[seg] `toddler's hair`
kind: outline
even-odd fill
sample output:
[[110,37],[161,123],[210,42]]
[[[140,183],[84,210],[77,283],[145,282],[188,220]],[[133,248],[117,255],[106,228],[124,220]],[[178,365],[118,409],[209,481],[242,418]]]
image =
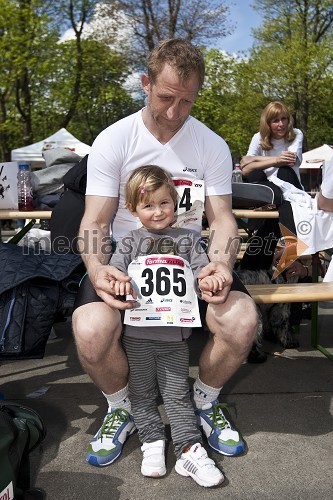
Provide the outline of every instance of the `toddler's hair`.
[[130,210],[135,210],[140,201],[144,203],[149,200],[152,194],[162,186],[167,186],[175,205],[176,205],[178,195],[171,177],[167,171],[160,167],[155,165],[148,165],[146,166],[138,167],[132,172],[125,186],[125,199],[126,205]]

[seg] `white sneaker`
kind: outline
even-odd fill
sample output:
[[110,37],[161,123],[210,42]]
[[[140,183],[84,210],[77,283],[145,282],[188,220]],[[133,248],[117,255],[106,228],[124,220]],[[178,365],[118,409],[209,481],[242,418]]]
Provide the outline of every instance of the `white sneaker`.
[[198,485],[206,487],[212,487],[220,484],[224,481],[224,477],[221,471],[216,466],[213,460],[209,458],[206,451],[200,443],[195,443],[187,452],[183,453],[176,463],[175,468],[177,473],[183,476],[191,476]]
[[143,458],[141,468],[141,472],[143,476],[154,477],[160,477],[166,475],[165,456],[165,440],[159,440],[154,442],[148,443],[144,443],[141,448],[141,450],[143,453]]

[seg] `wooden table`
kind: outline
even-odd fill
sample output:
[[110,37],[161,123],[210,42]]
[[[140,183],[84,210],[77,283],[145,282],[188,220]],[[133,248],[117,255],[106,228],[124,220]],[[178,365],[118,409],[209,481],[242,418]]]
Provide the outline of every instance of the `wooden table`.
[[[52,211],[37,210],[25,212],[16,210],[0,210],[0,219],[30,219],[34,218],[39,219],[47,219],[51,218]],[[270,211],[248,210],[242,209],[233,209],[232,211],[236,218],[249,218],[253,219],[268,218],[279,218],[279,212],[274,210]]]
[[[2,209],[0,212],[0,220],[13,219],[13,220],[24,219],[50,219],[51,217],[52,211],[41,210],[25,211],[14,210],[6,209]],[[237,219],[260,219],[267,218],[271,219],[280,217],[278,211],[273,210],[271,211],[249,210],[243,209],[233,209],[232,211]],[[0,228],[0,238],[1,236],[1,226]],[[208,236],[209,232],[207,232],[206,237]]]
[[52,211],[37,210],[29,211],[10,210],[6,210],[2,209],[1,211],[0,209],[0,220],[9,219],[50,219],[51,217]]
[[[12,210],[6,209],[0,209],[0,220],[5,220],[9,219],[16,220],[22,220],[22,219],[35,221],[37,219],[50,219],[51,217],[52,211],[39,210],[27,211]],[[0,241],[2,241],[1,228],[1,223],[0,226]]]

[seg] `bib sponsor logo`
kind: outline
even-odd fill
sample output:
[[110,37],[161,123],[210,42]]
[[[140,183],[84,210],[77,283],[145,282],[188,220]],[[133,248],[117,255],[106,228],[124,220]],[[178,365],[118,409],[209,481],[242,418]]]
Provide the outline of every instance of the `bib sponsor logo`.
[[185,167],[183,170],[183,172],[187,172],[196,173],[197,171],[197,169],[189,168],[190,167]]
[[196,222],[198,219],[196,217],[189,217],[185,219],[184,223],[187,224],[185,223]]
[[192,317],[193,318],[180,318],[180,322],[185,323],[194,323],[192,322],[196,319]]
[[1,492],[0,493],[0,500],[14,500],[13,484],[11,481],[6,488]]
[[130,316],[130,320],[133,321],[141,321],[141,317],[139,316]]
[[162,300],[161,298],[161,302],[167,302],[171,303],[172,301],[172,299],[163,298]]
[[147,321],[152,320],[161,320],[161,317],[158,316],[154,317],[155,316],[149,317],[150,316],[146,317],[146,319]]
[[181,312],[184,313],[190,313],[191,311],[191,309],[183,308],[181,308]]
[[177,258],[167,257],[166,258],[160,257],[156,257],[152,258],[148,258],[144,261],[147,266],[158,265],[175,265],[180,267],[184,267],[184,263],[183,260]]
[[191,302],[186,300],[180,300],[180,303],[185,304],[183,305],[190,304],[191,304]]
[[147,304],[153,304],[153,300],[151,298],[147,300],[146,303]]
[[192,186],[193,184],[190,180],[184,179],[174,179],[173,182],[176,187],[179,186]]
[[169,311],[171,310],[171,307],[157,307],[156,310],[156,312]]

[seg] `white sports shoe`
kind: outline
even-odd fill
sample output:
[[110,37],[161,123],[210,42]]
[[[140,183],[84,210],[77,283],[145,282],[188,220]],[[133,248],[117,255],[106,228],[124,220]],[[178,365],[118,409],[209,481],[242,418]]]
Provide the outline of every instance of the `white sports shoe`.
[[224,481],[224,477],[221,471],[216,466],[213,460],[209,458],[206,451],[200,443],[196,443],[186,452],[182,454],[180,458],[176,461],[175,469],[177,473],[183,476],[191,476],[198,485],[206,487],[211,487],[219,485]]
[[165,456],[165,440],[160,440],[150,443],[144,443],[141,448],[141,450],[143,453],[143,458],[141,468],[141,472],[143,476],[154,477],[160,477],[166,475]]

